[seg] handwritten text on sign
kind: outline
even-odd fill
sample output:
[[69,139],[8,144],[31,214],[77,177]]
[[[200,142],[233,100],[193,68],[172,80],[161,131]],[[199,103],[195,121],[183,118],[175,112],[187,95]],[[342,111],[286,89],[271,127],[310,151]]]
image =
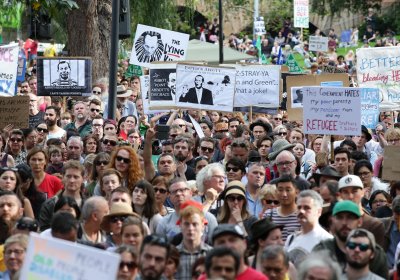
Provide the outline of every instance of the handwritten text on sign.
[[303,107],[304,129],[306,134],[348,135],[361,135],[361,98],[360,89],[356,88],[344,88],[322,87],[304,87],[303,92],[304,96],[303,101]]
[[361,88],[361,119],[362,125],[364,125],[368,128],[374,129],[378,122],[379,118],[379,93],[378,89],[374,88]]
[[309,26],[309,1],[307,0],[294,0],[294,27],[301,28],[308,28]]
[[279,108],[279,96],[280,74],[280,70],[279,66],[236,66],[236,79],[235,98],[234,107],[259,106],[273,108]]
[[16,79],[18,64],[18,53],[19,49],[18,44],[9,44],[11,45],[1,46],[0,49],[0,94],[6,96],[14,96],[15,92],[15,87]]
[[15,127],[22,128],[27,128],[29,119],[29,96],[19,96],[17,97],[0,97],[0,129],[2,129],[7,125],[11,124]]

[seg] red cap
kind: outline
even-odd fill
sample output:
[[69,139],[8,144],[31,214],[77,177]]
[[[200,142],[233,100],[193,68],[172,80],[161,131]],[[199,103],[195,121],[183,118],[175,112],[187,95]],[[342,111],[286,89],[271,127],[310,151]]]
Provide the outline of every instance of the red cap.
[[[203,212],[203,205],[200,203],[196,201],[192,200],[188,200],[186,201],[180,205],[180,210],[182,210],[189,206],[196,208],[202,212]],[[204,216],[204,225],[207,225],[208,223],[208,222]],[[175,223],[178,225],[180,225],[181,220],[179,217],[179,220]]]

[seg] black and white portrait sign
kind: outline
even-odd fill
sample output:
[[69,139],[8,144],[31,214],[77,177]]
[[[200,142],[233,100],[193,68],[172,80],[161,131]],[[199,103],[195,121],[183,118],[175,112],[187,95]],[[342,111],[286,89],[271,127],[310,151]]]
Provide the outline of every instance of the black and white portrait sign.
[[212,67],[199,65],[177,64],[177,98],[176,103],[178,107],[203,109],[208,110],[226,111],[229,112],[233,111],[233,106],[235,87],[235,78],[236,72],[235,68],[221,67]]
[[291,90],[291,108],[303,108],[303,87],[292,87]]
[[139,65],[145,67],[150,67],[150,62],[164,61],[162,62],[171,61],[181,61],[185,59],[189,40],[189,35],[187,34],[162,29],[139,24],[137,28],[130,59],[130,64]]
[[160,63],[158,64],[154,64],[151,66],[149,75],[150,77],[150,109],[157,108],[166,108],[170,109],[176,107],[175,101],[176,93],[176,63]]
[[82,93],[91,92],[91,58],[68,58],[64,57],[62,58],[39,58],[37,62],[37,70],[38,76],[37,83],[39,96],[80,96]]

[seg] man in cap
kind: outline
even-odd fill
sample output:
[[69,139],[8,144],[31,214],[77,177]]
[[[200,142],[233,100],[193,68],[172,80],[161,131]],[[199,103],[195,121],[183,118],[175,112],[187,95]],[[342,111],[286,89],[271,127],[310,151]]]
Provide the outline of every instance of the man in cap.
[[320,173],[315,173],[311,176],[314,178],[316,185],[320,187],[326,182],[329,180],[334,180],[338,181],[341,177],[338,173],[334,168],[330,166],[325,166],[327,167],[322,168]]
[[347,238],[346,243],[346,247],[345,249],[347,262],[346,275],[348,279],[355,279],[353,280],[362,279],[381,280],[389,278],[383,278],[374,273],[370,271],[369,265],[371,260],[375,257],[375,250],[376,244],[374,235],[370,232],[364,229],[355,229],[350,232]]
[[[362,225],[362,221],[360,209],[357,204],[348,200],[344,200],[336,203],[333,209],[332,218],[331,231],[334,237],[333,239],[328,239],[322,241],[314,247],[313,251],[327,250],[330,254],[341,266],[344,271],[346,264],[346,241],[350,231],[358,228]],[[370,270],[379,275],[386,278],[388,275],[388,270],[386,266],[386,255],[383,249],[379,245],[375,245],[375,254],[370,263]]]
[[[132,93],[132,91],[131,90],[127,90],[123,85],[118,85],[117,88],[117,95],[118,101],[122,104],[122,108],[121,117],[132,115],[137,116],[137,113],[135,103],[129,100],[128,97],[130,97]],[[108,104],[107,102],[104,109],[104,113],[103,115],[104,119],[108,119]]]
[[364,196],[364,187],[360,177],[353,175],[348,175],[343,177],[339,181],[338,194],[342,200],[350,200],[357,204],[360,210],[363,222],[361,227],[373,233],[376,238],[376,242],[381,246],[385,245],[384,244],[384,237],[385,231],[383,223],[378,219],[369,215],[369,213],[363,209],[362,204],[362,199]]

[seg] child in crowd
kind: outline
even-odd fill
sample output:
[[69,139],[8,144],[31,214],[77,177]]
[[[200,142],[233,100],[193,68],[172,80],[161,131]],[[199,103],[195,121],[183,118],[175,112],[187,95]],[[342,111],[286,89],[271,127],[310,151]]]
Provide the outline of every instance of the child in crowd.
[[62,174],[63,164],[63,160],[62,151],[59,147],[55,146],[50,146],[48,154],[49,156],[49,161],[50,163],[46,169],[46,173],[51,174],[55,174],[57,173]]

